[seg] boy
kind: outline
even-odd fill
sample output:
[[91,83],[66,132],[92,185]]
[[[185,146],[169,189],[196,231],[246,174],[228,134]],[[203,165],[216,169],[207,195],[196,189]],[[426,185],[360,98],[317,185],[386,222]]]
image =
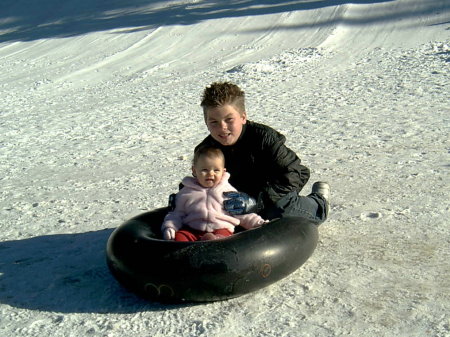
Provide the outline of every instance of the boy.
[[200,146],[214,146],[220,148],[224,154],[228,172],[231,174],[230,183],[238,190],[246,193],[237,192],[225,194],[224,208],[231,214],[243,214],[251,212],[256,212],[266,219],[271,219],[284,216],[298,216],[305,217],[319,224],[326,220],[329,207],[328,203],[330,191],[329,184],[322,182],[316,182],[313,186],[311,195],[305,196],[297,195],[309,179],[310,172],[308,168],[302,165],[297,155],[284,144],[286,139],[283,135],[268,126],[249,121],[245,109],[245,94],[237,85],[227,82],[216,82],[204,89],[201,105],[203,109],[205,122],[210,133],[196,148]]

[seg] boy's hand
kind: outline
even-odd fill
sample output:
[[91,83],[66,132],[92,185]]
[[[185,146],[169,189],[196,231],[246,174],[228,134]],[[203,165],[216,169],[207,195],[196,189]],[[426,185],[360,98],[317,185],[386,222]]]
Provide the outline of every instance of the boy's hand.
[[247,194],[243,192],[237,192],[231,191],[233,192],[224,192],[223,194],[226,199],[224,200],[223,205],[225,210],[229,213],[233,215],[238,215],[252,213],[256,211],[256,207],[257,205],[256,201]]

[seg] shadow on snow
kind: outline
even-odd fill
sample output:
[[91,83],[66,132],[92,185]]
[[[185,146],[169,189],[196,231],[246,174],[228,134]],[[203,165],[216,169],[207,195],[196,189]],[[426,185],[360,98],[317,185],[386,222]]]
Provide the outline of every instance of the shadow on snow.
[[73,234],[66,234],[42,236],[21,240],[0,242],[0,302],[15,307],[44,311],[71,313],[97,312],[102,313],[126,313],[144,311],[157,311],[177,308],[181,306],[152,303],[139,298],[120,286],[110,273],[106,264],[105,245],[113,229],[107,229],[99,231]]
[[[9,41],[28,41],[49,38],[60,38],[113,29],[153,29],[161,26],[174,25],[190,25],[204,20],[235,17],[252,16],[314,9],[349,4],[371,4],[395,1],[393,0],[308,0],[292,1],[264,0],[260,1],[252,0],[234,0],[230,1],[202,0],[187,2],[173,2],[169,4],[161,1],[151,0],[133,0],[125,2],[116,0],[82,1],[69,0],[65,1],[53,0],[36,1],[22,0],[3,0],[0,4],[0,42]],[[386,17],[386,12],[374,19],[382,21],[399,18],[395,13]],[[420,14],[437,10],[436,5],[428,4],[423,7]],[[319,26],[333,24],[334,21],[315,23]],[[449,6],[445,5],[439,10],[448,10]],[[303,28],[300,24],[297,28]]]

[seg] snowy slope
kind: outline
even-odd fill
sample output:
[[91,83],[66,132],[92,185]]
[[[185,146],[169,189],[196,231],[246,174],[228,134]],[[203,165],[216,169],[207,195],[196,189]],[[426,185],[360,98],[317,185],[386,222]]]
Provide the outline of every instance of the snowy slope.
[[[447,0],[213,1],[46,1],[3,0],[0,9],[0,337],[25,336],[217,336],[450,336],[449,234],[450,104],[450,4]],[[204,86],[216,80],[233,80],[247,92],[250,119],[271,125],[287,136],[289,145],[312,171],[312,179],[302,193],[308,193],[314,180],[328,180],[332,186],[332,215],[320,228],[320,242],[315,253],[305,265],[289,277],[261,291],[228,301],[200,305],[169,306],[143,301],[120,287],[107,270],[104,254],[106,240],[114,228],[132,216],[163,205],[189,170],[193,147],[207,135],[198,102]]]

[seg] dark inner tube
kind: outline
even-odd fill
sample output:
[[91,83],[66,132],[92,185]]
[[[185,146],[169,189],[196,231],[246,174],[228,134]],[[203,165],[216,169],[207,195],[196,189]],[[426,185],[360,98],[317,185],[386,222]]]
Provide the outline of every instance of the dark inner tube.
[[201,302],[222,300],[239,296],[267,286],[285,277],[297,269],[312,255],[318,240],[318,231],[315,223],[303,218],[289,217],[273,220],[259,228],[239,232],[228,238],[213,241],[183,242],[166,241],[161,238],[160,226],[169,208],[161,208],[140,215],[131,219],[120,226],[111,234],[107,246],[107,263],[112,273],[121,284],[140,295],[151,300],[177,302],[184,301]]

